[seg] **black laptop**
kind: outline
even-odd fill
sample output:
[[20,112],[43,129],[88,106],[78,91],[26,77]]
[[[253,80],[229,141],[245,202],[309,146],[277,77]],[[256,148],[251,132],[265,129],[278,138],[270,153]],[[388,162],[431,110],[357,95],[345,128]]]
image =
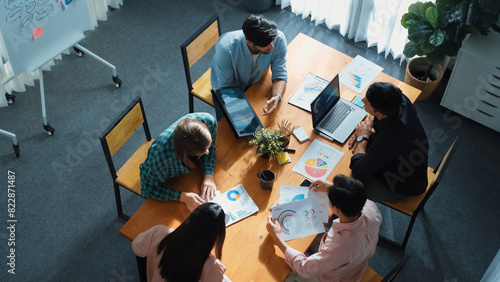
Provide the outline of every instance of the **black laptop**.
[[236,138],[252,135],[259,129],[263,127],[255,112],[242,91],[238,88],[224,88],[213,91],[214,101],[223,113],[223,116],[227,119],[231,129]]

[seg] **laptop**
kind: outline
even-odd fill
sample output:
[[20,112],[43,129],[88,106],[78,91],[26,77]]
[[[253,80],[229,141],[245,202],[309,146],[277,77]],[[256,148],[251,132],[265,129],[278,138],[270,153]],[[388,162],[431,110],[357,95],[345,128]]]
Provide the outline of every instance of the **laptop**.
[[311,104],[311,110],[314,129],[322,135],[331,141],[335,140],[341,143],[344,143],[353,131],[356,125],[363,120],[366,115],[366,111],[340,96],[339,77],[337,74]]
[[236,138],[253,135],[255,131],[263,127],[257,115],[248,101],[244,93],[238,88],[224,88],[213,91],[214,102],[214,106],[220,109],[224,117],[226,118],[233,133]]

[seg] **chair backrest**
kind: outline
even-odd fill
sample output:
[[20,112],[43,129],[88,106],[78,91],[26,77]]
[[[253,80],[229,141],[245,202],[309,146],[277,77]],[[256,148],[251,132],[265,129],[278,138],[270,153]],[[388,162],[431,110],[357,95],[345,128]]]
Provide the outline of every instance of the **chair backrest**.
[[151,136],[145,114],[141,97],[137,96],[128,106],[108,128],[104,132],[99,138],[107,160],[113,179],[116,179],[116,171],[113,164],[112,157],[142,124],[146,136],[146,140],[151,140]]
[[219,16],[217,14],[208,21],[194,34],[186,41],[181,45],[181,50],[185,72],[189,90],[192,91],[192,82],[190,72],[190,67],[194,65],[199,59],[215,45],[221,33],[220,28],[219,20]]
[[441,160],[438,165],[433,171],[433,175],[429,179],[429,188],[427,192],[420,205],[422,208],[425,204],[425,203],[435,190],[440,182],[452,157],[460,140],[460,136],[457,136],[452,144],[444,156]]

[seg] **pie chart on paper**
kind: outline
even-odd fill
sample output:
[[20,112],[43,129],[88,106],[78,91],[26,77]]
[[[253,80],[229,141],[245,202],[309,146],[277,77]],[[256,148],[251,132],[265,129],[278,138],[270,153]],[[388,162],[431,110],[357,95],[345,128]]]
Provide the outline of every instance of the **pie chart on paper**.
[[328,169],[328,165],[326,161],[325,161],[320,158],[312,158],[314,159],[310,159],[305,162],[305,172],[310,176],[315,178],[319,178],[323,176],[327,173]]

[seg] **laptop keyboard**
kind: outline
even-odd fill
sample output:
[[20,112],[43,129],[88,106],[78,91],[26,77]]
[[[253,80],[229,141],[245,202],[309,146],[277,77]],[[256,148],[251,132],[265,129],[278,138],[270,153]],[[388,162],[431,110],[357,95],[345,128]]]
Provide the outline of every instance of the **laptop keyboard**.
[[332,116],[332,112],[328,118],[324,120],[323,124],[320,126],[322,127],[328,131],[331,132],[335,131],[344,120],[349,114],[352,110],[352,106],[344,103],[337,103],[335,110],[334,116]]

